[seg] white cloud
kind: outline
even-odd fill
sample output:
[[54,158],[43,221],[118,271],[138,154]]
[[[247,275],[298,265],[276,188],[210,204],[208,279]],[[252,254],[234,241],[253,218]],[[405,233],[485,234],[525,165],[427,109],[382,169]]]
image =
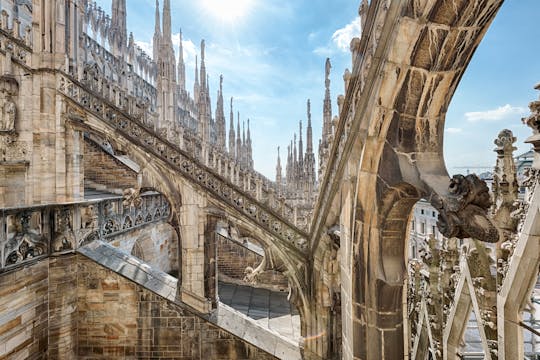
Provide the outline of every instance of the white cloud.
[[313,51],[314,54],[324,57],[328,57],[332,55],[334,52],[334,50],[327,46],[320,46],[316,48]]
[[342,51],[346,52],[350,51],[350,44],[351,40],[355,37],[360,37],[361,33],[360,17],[356,17],[355,19],[345,26],[335,31],[332,36],[332,40],[337,47]]
[[490,121],[497,121],[521,116],[527,113],[527,109],[522,107],[514,107],[508,104],[504,105],[495,109],[485,111],[469,112],[465,113],[466,119],[471,122]]
[[444,130],[448,133],[453,134],[462,132],[462,129],[461,128],[457,128],[449,127],[451,128],[447,128]]

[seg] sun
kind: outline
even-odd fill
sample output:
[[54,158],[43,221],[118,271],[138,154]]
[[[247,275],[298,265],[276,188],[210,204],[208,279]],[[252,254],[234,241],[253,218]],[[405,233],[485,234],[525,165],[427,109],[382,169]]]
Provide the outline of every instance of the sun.
[[219,20],[225,23],[234,23],[240,20],[246,16],[252,6],[254,0],[202,0],[202,4],[206,11],[214,17]]

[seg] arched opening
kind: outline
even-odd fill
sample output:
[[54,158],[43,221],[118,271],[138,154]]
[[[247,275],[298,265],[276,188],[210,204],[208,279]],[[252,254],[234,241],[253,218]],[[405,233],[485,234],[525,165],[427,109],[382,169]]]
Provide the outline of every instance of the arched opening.
[[300,322],[300,313],[292,299],[291,284],[286,274],[288,270],[281,260],[276,259],[275,255],[261,239],[251,230],[232,221],[218,220],[216,224],[216,252],[218,291],[219,301],[248,317],[260,325],[295,342],[299,341],[301,333]]

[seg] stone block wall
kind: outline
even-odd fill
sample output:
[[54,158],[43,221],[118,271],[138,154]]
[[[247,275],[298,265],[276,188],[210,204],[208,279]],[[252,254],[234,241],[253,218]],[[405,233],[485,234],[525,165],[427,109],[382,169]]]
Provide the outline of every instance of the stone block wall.
[[[228,239],[219,236],[217,237],[218,267],[219,280],[226,282],[244,283],[245,271],[246,267],[256,268],[262,261],[263,257]],[[259,275],[257,286],[284,291],[288,290],[288,282],[286,277],[281,273],[274,271],[265,271]]]
[[256,268],[262,261],[263,257],[221,236],[217,236],[217,242],[218,250],[217,248],[218,260],[218,273],[233,279],[240,280],[244,279],[246,267]]
[[84,160],[84,175],[85,187],[94,188],[98,188],[101,190],[107,190],[116,193],[121,193],[122,190],[129,188],[135,188],[137,185],[136,173],[124,164],[119,161],[99,147],[96,143],[89,139],[85,139]]
[[79,257],[77,279],[78,309],[78,358],[87,359],[136,358],[138,336],[137,329],[137,318],[138,310],[136,285],[131,283],[126,280],[82,257]]
[[177,235],[172,226],[165,222],[161,222],[149,226],[145,226],[125,234],[117,236],[110,244],[116,247],[139,258],[154,267],[168,273],[177,273],[179,268],[178,261],[178,244]]
[[0,275],[0,359],[29,359],[34,360],[47,359],[49,321],[48,316],[48,287],[49,283],[48,274],[48,261],[44,260],[36,264],[28,266]]
[[49,314],[48,359],[76,359],[77,349],[77,288],[76,284],[78,268],[76,260],[76,255],[72,254],[67,255],[50,258],[49,263],[49,282],[48,291],[49,302],[48,310]]
[[78,299],[79,359],[158,359],[162,358],[187,359],[237,360],[250,359],[266,360],[275,358],[251,345],[173,304],[169,303],[154,294],[83,257],[79,255],[78,288]]
[[275,358],[174,304],[168,302],[141,287],[79,255],[67,254],[42,260],[0,275],[0,360],[91,359],[163,359],[246,360],[250,359],[267,360]]

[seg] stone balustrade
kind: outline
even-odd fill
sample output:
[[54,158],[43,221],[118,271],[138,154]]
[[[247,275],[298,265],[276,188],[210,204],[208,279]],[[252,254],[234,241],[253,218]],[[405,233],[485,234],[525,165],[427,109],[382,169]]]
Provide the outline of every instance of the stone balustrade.
[[9,270],[20,265],[44,258],[50,255],[72,252],[90,242],[96,240],[110,241],[119,235],[149,224],[167,220],[171,212],[169,204],[163,195],[156,193],[146,193],[141,196],[139,206],[124,206],[122,197],[113,196],[106,199],[92,200],[74,203],[8,208],[2,209],[0,216],[0,272]]

